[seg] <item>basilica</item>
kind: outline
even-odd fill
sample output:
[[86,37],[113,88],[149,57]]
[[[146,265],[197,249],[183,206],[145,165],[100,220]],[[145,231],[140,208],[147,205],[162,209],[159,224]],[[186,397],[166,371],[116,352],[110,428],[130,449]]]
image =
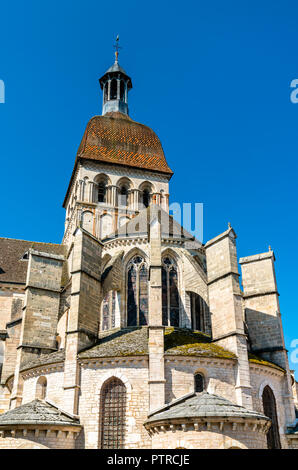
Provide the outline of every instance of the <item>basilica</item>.
[[160,140],[151,128],[132,119],[129,113],[128,96],[132,89],[132,79],[119,64],[117,51],[114,63],[99,80],[103,101],[101,114],[90,119],[83,134],[63,204],[66,215],[62,244],[0,238],[0,448],[35,449],[257,449],[298,448],[298,388],[289,364],[285,347],[274,264],[275,256],[272,250],[238,259],[235,230],[229,224],[204,245],[174,220],[169,211],[170,182],[173,172],[168,165]]

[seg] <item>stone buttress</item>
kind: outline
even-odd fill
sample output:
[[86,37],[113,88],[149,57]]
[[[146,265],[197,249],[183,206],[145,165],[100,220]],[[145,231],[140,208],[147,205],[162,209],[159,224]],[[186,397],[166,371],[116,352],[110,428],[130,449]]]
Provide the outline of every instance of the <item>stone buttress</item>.
[[157,211],[153,211],[154,214],[150,223],[150,267],[149,322],[149,395],[150,411],[158,408],[165,404],[165,383],[164,360],[164,328],[162,325],[162,273],[161,250],[161,230],[160,213]]
[[20,374],[20,367],[23,362],[45,353],[49,353],[56,350],[56,336],[59,308],[61,284],[62,270],[64,256],[37,251],[29,249],[29,260],[25,292],[24,310],[21,331],[20,343],[17,349],[17,355],[14,381],[11,399],[11,408],[20,405],[22,398],[21,392],[22,386],[22,380]]
[[238,361],[236,375],[236,396],[238,404],[252,410],[252,402],[250,378],[247,345],[247,339],[244,328],[242,301],[242,294],[240,290],[236,246],[236,235],[233,229],[229,228],[230,229],[205,244],[206,253],[208,280],[209,300],[209,304],[211,316],[213,341],[235,353],[238,357]]
[[247,257],[240,258],[244,296],[245,318],[249,333],[249,338],[252,352],[267,360],[277,364],[286,370],[286,381],[284,397],[287,413],[287,419],[292,422],[295,418],[295,410],[292,391],[291,381],[291,377],[281,321],[281,315],[280,310],[274,264],[275,258],[273,251],[270,248],[268,252]]
[[78,228],[74,234],[74,240],[73,249],[71,257],[71,275],[72,279],[71,294],[71,302],[67,327],[67,334],[65,358],[64,381],[64,405],[65,410],[71,413],[78,414],[79,377],[79,367],[77,359],[77,355],[78,351],[94,343],[98,339],[99,323],[99,308],[101,297],[100,271],[102,246],[101,242],[82,229]]

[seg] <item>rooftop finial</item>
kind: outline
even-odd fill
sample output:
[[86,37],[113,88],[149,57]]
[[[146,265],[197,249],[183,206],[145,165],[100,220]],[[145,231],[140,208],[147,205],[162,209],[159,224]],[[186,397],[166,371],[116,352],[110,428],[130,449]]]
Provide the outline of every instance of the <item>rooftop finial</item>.
[[115,48],[115,63],[118,63],[119,49],[121,49],[121,47],[119,45],[119,35],[117,35],[116,39],[116,43],[113,47]]

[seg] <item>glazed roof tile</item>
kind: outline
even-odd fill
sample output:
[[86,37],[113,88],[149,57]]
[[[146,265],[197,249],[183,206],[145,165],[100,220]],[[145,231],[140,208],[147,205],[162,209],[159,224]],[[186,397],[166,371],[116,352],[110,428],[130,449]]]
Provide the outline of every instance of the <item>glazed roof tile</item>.
[[87,159],[150,170],[161,172],[170,175],[173,173],[167,164],[160,141],[154,131],[149,127],[134,121],[127,115],[117,112],[112,112],[102,116],[94,116],[88,123],[77,154],[77,158]]

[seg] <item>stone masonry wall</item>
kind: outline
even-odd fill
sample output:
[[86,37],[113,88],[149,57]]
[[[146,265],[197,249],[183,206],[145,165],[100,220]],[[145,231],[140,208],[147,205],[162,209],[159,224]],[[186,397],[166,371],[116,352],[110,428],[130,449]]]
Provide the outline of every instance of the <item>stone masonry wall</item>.
[[217,423],[211,425],[214,430],[204,431],[206,430],[199,431],[189,430],[183,431],[181,430],[161,432],[154,434],[152,438],[152,449],[173,449],[177,448],[196,449],[220,449],[239,448],[258,449],[267,448],[266,435],[260,432],[254,432],[250,430],[246,431],[237,429],[233,431],[232,429],[232,425],[225,425],[223,431],[219,431],[219,427]]

